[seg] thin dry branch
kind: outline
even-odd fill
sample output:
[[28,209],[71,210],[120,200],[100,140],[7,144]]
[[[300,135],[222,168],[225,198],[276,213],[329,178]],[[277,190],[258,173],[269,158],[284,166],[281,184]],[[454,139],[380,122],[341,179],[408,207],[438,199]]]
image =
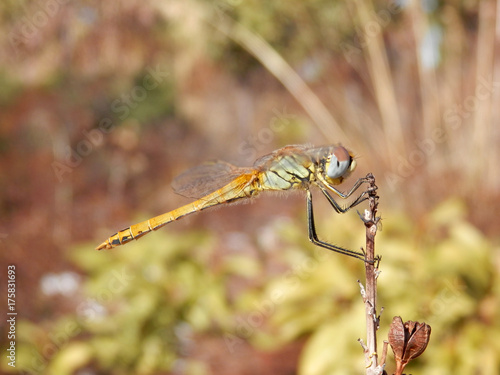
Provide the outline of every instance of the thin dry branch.
[[366,228],[366,253],[365,260],[366,283],[362,293],[366,311],[366,324],[367,330],[366,343],[363,347],[365,353],[366,367],[366,375],[379,375],[383,373],[383,367],[378,366],[378,359],[376,334],[379,324],[379,319],[376,308],[376,283],[379,272],[378,269],[378,259],[375,255],[375,237],[377,230],[377,226],[379,219],[376,215],[378,202],[377,189],[374,176],[368,173],[369,185],[368,191],[369,201],[369,209],[365,211],[363,218]]
[[282,56],[257,34],[253,32],[240,23],[233,20],[229,17],[224,17],[224,20],[218,20],[217,24],[213,24],[213,26],[240,45],[248,52],[261,62],[263,66],[281,82],[284,86],[296,99],[306,111],[322,133],[327,139],[331,139],[352,144],[347,135],[327,108],[294,69],[284,60]]

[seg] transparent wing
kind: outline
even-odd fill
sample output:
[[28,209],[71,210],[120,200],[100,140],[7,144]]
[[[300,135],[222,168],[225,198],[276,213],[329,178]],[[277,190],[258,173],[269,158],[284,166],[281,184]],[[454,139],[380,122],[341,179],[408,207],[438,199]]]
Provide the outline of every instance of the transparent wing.
[[223,187],[241,175],[253,170],[250,168],[241,168],[222,161],[209,162],[188,170],[175,178],[172,183],[172,187],[177,194],[192,198],[201,198]]
[[268,169],[270,164],[274,163],[278,158],[283,156],[292,155],[303,154],[307,152],[307,151],[312,148],[304,145],[290,145],[277,150],[276,150],[269,154],[263,156],[256,160],[254,164],[254,168],[264,171]]

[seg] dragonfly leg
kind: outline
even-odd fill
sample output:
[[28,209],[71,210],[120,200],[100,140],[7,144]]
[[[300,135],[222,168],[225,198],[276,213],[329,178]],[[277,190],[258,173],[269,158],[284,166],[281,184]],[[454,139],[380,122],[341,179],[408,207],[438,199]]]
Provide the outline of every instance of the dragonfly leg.
[[348,211],[355,206],[368,199],[369,198],[365,195],[368,193],[368,190],[360,194],[357,199],[350,204],[346,207],[343,207],[338,204],[328,192],[325,188],[325,187],[320,184],[316,185],[320,188],[322,192],[330,203],[337,213],[344,213]]
[[359,178],[350,190],[346,193],[344,193],[340,191],[333,186],[332,186],[322,179],[320,179],[326,187],[340,197],[344,199],[349,197],[364,183],[369,182],[369,179],[366,177],[362,177],[364,178]]
[[364,252],[357,252],[350,250],[319,240],[316,231],[314,219],[312,200],[312,195],[310,191],[311,190],[307,190],[307,206],[308,224],[308,228],[309,240],[314,244],[320,247],[342,254],[353,257],[358,259],[365,260],[365,256]]

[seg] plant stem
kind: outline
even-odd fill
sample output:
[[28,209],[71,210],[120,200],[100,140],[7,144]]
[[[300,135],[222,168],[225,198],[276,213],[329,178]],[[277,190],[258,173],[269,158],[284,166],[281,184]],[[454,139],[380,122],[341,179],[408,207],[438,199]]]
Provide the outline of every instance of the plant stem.
[[366,369],[366,375],[373,375],[381,373],[380,369],[377,369],[378,363],[376,332],[378,328],[378,320],[376,306],[376,284],[378,273],[378,263],[375,257],[375,237],[377,230],[377,225],[378,219],[376,216],[378,201],[378,197],[376,194],[377,187],[375,184],[375,178],[371,173],[366,176],[370,179],[369,196],[369,209],[365,211],[364,220],[366,228],[366,254],[365,269],[366,275],[365,294],[364,298],[366,313],[366,324],[367,332],[365,349]]

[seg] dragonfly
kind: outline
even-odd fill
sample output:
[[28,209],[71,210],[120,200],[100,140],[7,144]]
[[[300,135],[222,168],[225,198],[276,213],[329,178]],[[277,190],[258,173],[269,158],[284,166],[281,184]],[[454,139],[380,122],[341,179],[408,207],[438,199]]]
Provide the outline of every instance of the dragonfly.
[[193,202],[171,211],[131,226],[119,231],[100,244],[96,249],[110,249],[140,238],[147,234],[183,217],[212,207],[252,198],[265,191],[284,192],[302,189],[306,194],[309,240],[316,245],[341,254],[364,260],[365,253],[350,250],[319,239],[317,233],[314,219],[311,187],[315,186],[320,190],[337,213],[344,213],[367,199],[368,188],[348,205],[342,206],[332,197],[331,193],[342,199],[348,198],[369,180],[365,177],[358,179],[348,192],[344,193],[336,188],[356,169],[356,161],[352,152],[340,145],[317,147],[301,145],[291,145],[279,149],[256,160],[253,167],[238,167],[222,161],[207,163],[191,169],[174,179],[172,185],[176,193],[198,199]]

